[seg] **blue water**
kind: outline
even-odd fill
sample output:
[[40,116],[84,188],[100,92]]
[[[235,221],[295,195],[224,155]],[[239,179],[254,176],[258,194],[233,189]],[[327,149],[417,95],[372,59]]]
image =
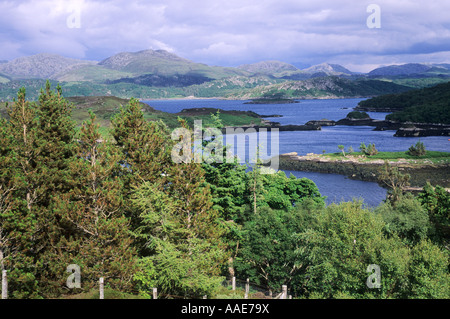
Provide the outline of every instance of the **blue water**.
[[[347,150],[351,146],[357,152],[361,143],[374,143],[378,151],[405,151],[419,140],[424,143],[427,150],[450,152],[450,142],[447,137],[402,138],[393,136],[396,131],[373,131],[373,127],[355,126],[336,126],[332,127],[324,127],[319,131],[279,132],[278,154],[271,153],[273,148],[268,142],[266,153],[271,156],[292,152],[296,152],[300,155],[311,153],[320,154],[324,151],[328,153],[339,151],[337,145],[344,145]],[[322,119],[337,120],[344,118],[362,99],[314,100],[301,100],[300,103],[263,105],[253,104],[244,104],[245,101],[209,99],[200,100],[155,100],[143,101],[158,110],[171,113],[177,113],[183,109],[204,107],[209,108],[216,108],[227,110],[253,111],[259,114],[268,115],[276,114],[284,117],[267,118],[268,120],[286,125],[291,124],[304,124],[309,121]],[[377,206],[386,196],[386,190],[374,183],[351,180],[341,175],[301,172],[295,172],[285,171],[288,175],[292,173],[298,177],[306,177],[314,181],[319,188],[321,194],[328,197],[328,203],[361,198],[370,206]],[[367,112],[374,119],[384,119],[388,113]],[[235,147],[235,152],[242,148],[246,145],[236,145],[232,143]]]

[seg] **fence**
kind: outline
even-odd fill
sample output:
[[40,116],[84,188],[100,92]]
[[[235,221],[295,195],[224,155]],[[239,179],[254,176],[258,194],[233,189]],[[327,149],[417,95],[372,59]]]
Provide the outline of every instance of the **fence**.
[[234,291],[239,288],[245,291],[244,299],[248,299],[250,296],[250,292],[253,291],[253,298],[260,299],[290,299],[293,297],[288,294],[288,288],[286,284],[281,287],[281,291],[276,294],[269,288],[265,286],[255,284],[250,282],[248,278],[244,281],[236,278],[237,277],[232,277],[232,278],[223,282],[223,286],[230,288],[231,286],[231,290]]
[[[274,296],[271,290],[266,287],[254,284],[250,284],[249,278],[245,281],[237,279],[233,276],[231,279],[223,282],[223,286],[227,287],[231,286],[231,291],[236,291],[237,287],[245,290],[244,299],[248,299],[250,296],[250,292],[253,291],[253,298],[260,299],[292,299],[292,296],[288,295],[288,290],[287,285],[283,285],[280,293]],[[7,270],[2,270],[2,284],[1,299],[8,299],[8,287]],[[104,279],[102,276],[99,280],[99,299],[104,299]],[[158,299],[158,292],[157,288],[152,288],[152,295],[153,299]],[[171,298],[182,299],[186,299],[186,297],[162,294],[162,296]],[[206,294],[202,299],[207,299]]]

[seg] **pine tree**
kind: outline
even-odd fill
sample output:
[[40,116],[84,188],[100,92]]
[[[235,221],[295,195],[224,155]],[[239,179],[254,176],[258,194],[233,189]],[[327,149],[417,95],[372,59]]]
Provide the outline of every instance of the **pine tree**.
[[34,243],[37,229],[35,220],[36,206],[42,193],[42,187],[43,179],[37,174],[36,163],[36,157],[39,152],[35,136],[37,124],[36,119],[36,104],[26,101],[26,90],[22,87],[18,92],[17,97],[11,105],[7,105],[8,121],[2,120],[0,136],[0,173],[0,195],[2,203],[0,210],[0,220],[3,244],[7,243],[9,247],[3,246],[4,267],[9,271],[9,278],[11,289],[14,289],[14,297],[30,297],[40,295],[36,280],[38,260]]
[[119,175],[121,168],[119,164],[120,155],[114,145],[109,141],[103,141],[98,130],[99,126],[95,122],[96,116],[90,112],[90,119],[84,123],[80,131],[77,149],[77,161],[70,166],[72,181],[71,190],[61,195],[57,202],[57,212],[61,217],[69,236],[64,236],[59,244],[63,257],[67,264],[78,264],[82,271],[85,287],[91,287],[96,284],[99,277],[104,277],[111,287],[122,290],[129,289],[135,265],[135,249],[131,247],[132,241],[128,231],[129,223],[123,212],[122,182]]
[[145,181],[154,181],[161,178],[161,175],[165,174],[170,161],[170,148],[171,146],[169,138],[170,135],[166,126],[161,122],[150,122],[145,119],[140,102],[136,99],[132,98],[126,106],[120,108],[120,112],[112,120],[112,135],[121,151],[123,156],[122,160],[124,165],[129,169],[129,179],[126,186],[131,189],[132,185]]
[[76,159],[75,154],[76,143],[74,139],[75,133],[75,123],[71,118],[72,105],[63,98],[61,88],[57,87],[56,91],[51,90],[50,82],[47,81],[45,89],[41,89],[37,109],[37,126],[35,132],[35,145],[39,151],[36,155],[34,160],[39,183],[39,199],[34,211],[36,226],[36,231],[34,235],[35,255],[38,271],[38,279],[44,290],[45,294],[54,293],[59,294],[61,287],[60,283],[62,275],[68,265],[63,263],[61,250],[58,244],[62,236],[68,236],[67,230],[61,222],[61,217],[55,210],[55,199],[69,191],[72,186],[70,171],[70,167]]
[[[217,211],[212,208],[213,204],[209,188],[206,184],[201,164],[190,161],[183,163],[174,163],[171,159],[171,150],[175,143],[168,138],[169,134],[166,130],[158,131],[156,123],[146,123],[137,101],[133,100],[113,121],[114,126],[113,134],[125,155],[126,163],[130,166],[131,193],[131,207],[134,211],[133,218],[136,222],[132,230],[136,238],[141,258],[140,260],[142,269],[136,277],[141,289],[144,293],[153,285],[157,286],[165,293],[189,295],[203,295],[219,284],[221,267],[227,257],[221,237],[223,230],[219,221]],[[187,129],[186,123],[181,121],[181,125]]]

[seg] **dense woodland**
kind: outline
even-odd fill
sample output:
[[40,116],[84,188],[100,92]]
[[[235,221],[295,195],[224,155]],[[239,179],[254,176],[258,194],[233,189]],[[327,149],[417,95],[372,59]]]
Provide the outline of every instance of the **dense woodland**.
[[430,87],[414,90],[408,92],[397,94],[389,94],[383,95],[359,102],[359,108],[366,109],[382,109],[395,111],[394,113],[387,115],[385,119],[402,122],[429,123],[433,123],[450,124],[450,81]]
[[[288,177],[283,173],[263,174],[259,163],[251,169],[238,163],[218,163],[213,160],[177,164],[172,161],[171,153],[176,142],[163,122],[145,121],[139,101],[134,98],[113,117],[110,130],[111,140],[102,140],[94,113],[79,129],[71,117],[72,105],[64,98],[60,86],[53,90],[48,81],[37,102],[28,102],[24,88],[20,89],[15,100],[8,105],[8,117],[0,121],[0,267],[8,271],[10,298],[56,298],[89,290],[96,286],[99,278],[104,277],[107,286],[117,291],[148,297],[156,286],[161,293],[196,298],[203,296],[218,297],[222,281],[227,277],[234,276],[278,290],[287,284],[294,298],[449,298],[449,226],[450,194],[441,187],[428,185],[420,195],[404,194],[399,186],[405,184],[405,176],[386,166],[385,178],[392,186],[385,203],[374,209],[368,209],[361,200],[328,205],[311,180]],[[82,288],[68,289],[66,268],[73,263],[81,267]],[[382,287],[371,290],[366,284],[370,264],[380,265]],[[220,116],[214,122],[220,127]],[[189,127],[181,119],[180,126]]]

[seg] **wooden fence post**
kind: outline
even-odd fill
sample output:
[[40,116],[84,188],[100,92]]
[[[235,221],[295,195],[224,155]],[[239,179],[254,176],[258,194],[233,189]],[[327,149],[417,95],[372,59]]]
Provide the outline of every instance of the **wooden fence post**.
[[157,288],[153,288],[153,299],[157,299]]
[[235,291],[236,289],[236,278],[234,275],[232,278],[232,290]]
[[7,274],[7,270],[3,270],[2,273],[2,299],[7,299],[8,297],[8,289]]
[[287,285],[283,285],[282,288],[282,295],[280,299],[287,299]]
[[104,279],[102,276],[99,281],[100,298],[100,299],[104,299]]
[[246,282],[245,289],[245,294],[244,298],[247,299],[248,299],[249,291],[249,285],[250,287],[249,283],[249,279],[248,277]]

